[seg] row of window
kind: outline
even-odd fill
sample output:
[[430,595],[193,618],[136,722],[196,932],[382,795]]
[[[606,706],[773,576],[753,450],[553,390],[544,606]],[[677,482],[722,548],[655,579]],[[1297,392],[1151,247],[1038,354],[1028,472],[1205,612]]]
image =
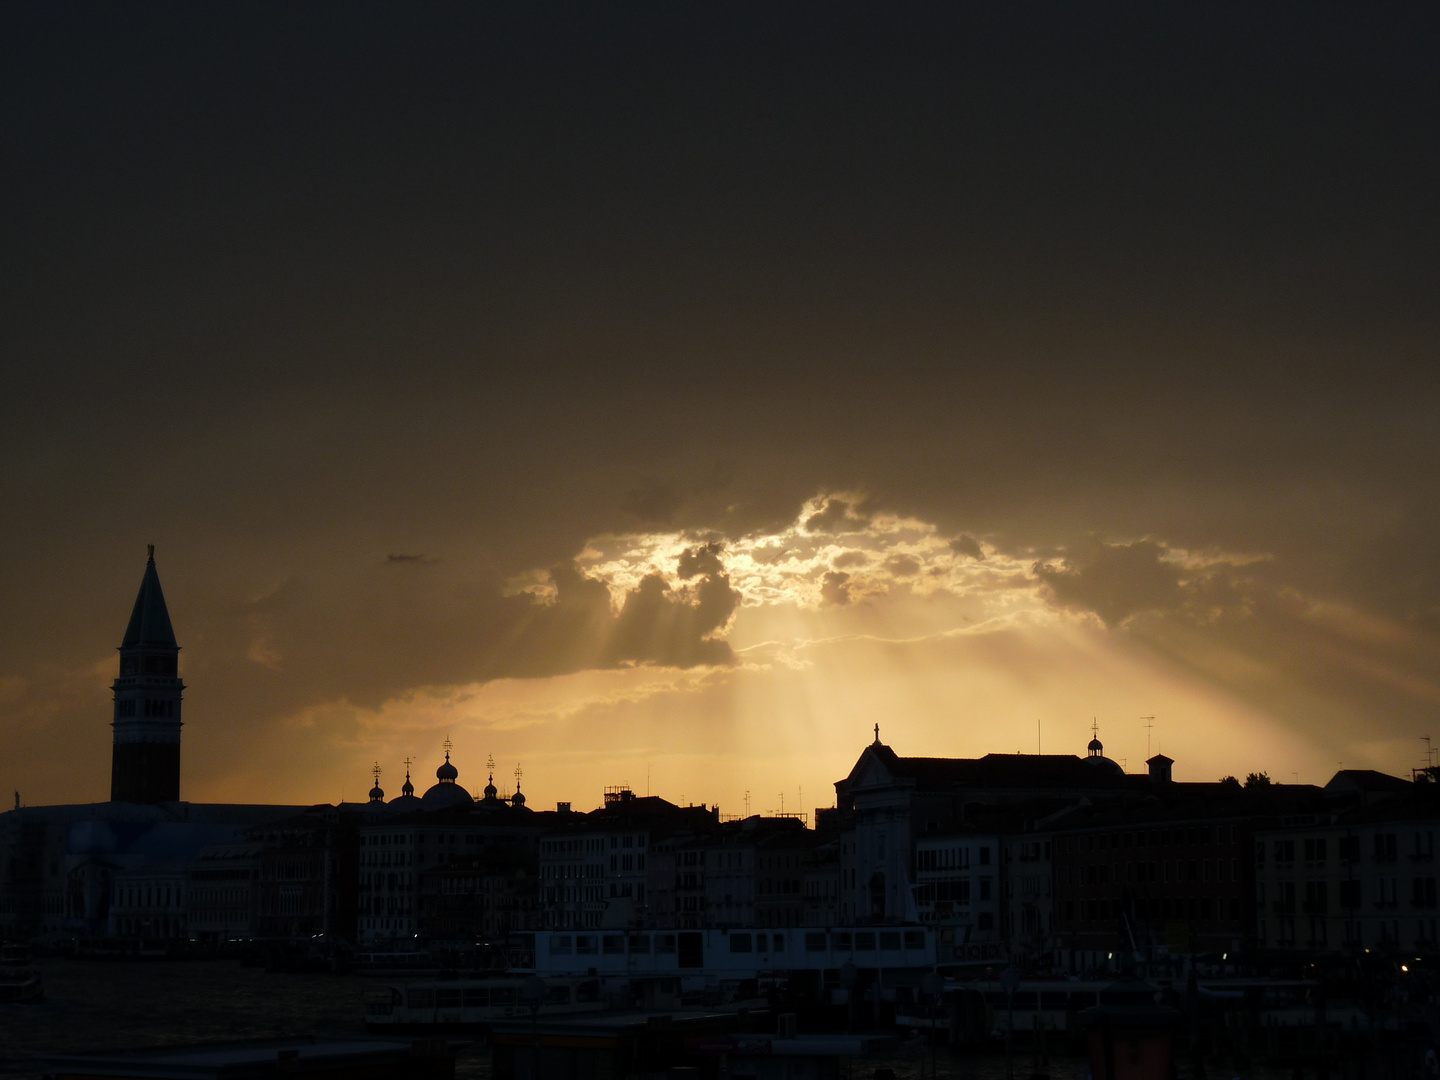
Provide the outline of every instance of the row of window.
[[[1374,833],[1372,837],[1371,853],[1375,862],[1394,862],[1398,855],[1397,833]],[[1428,861],[1434,858],[1434,831],[1419,830],[1413,833],[1410,857],[1418,861]],[[1317,863],[1326,861],[1328,845],[1325,837],[1302,838],[1297,849],[1305,862]],[[1342,862],[1359,862],[1361,857],[1361,837],[1352,835],[1336,838],[1337,855]],[[1293,839],[1276,839],[1271,842],[1270,850],[1275,863],[1291,863],[1296,860],[1297,841]],[[1266,841],[1256,841],[1256,863],[1263,864],[1266,858]]]
[[161,886],[123,886],[118,889],[118,906],[131,908],[136,907],[182,907],[182,891],[179,887]]
[[[1434,876],[1418,876],[1411,878],[1410,903],[1415,908],[1437,908],[1437,882]],[[1328,912],[1328,882],[1321,880],[1311,880],[1303,883],[1304,912],[1312,914],[1322,914]],[[1399,901],[1399,878],[1376,878],[1372,904],[1378,908],[1397,908]],[[1296,881],[1275,882],[1274,906],[1277,913],[1294,913],[1296,909]],[[1344,909],[1359,909],[1363,902],[1361,880],[1338,881],[1339,906]],[[1265,908],[1267,887],[1265,882],[1258,882],[1256,889],[1257,904]]]
[[1059,838],[1060,851],[1069,854],[1097,850],[1111,850],[1178,845],[1202,845],[1234,843],[1237,836],[1237,827],[1232,825],[1198,826],[1091,834]]
[[[923,848],[917,851],[917,871],[957,869],[968,869],[971,864],[971,847],[967,845],[941,848]],[[991,861],[991,848],[987,845],[981,845],[974,849],[978,865],[989,865]]]
[[1240,859],[1204,859],[1200,860],[1162,860],[1146,862],[1106,863],[1095,863],[1059,867],[1059,884],[1063,886],[1103,886],[1115,884],[1209,881],[1240,881]]
[[172,700],[134,699],[116,700],[115,707],[116,718],[134,717],[140,715],[149,718],[174,718],[178,702]]

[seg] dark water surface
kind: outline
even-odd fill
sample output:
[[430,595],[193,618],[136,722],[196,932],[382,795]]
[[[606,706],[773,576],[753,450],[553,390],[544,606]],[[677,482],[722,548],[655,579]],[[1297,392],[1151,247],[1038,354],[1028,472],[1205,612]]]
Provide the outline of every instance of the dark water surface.
[[[362,989],[367,980],[352,975],[271,973],[230,961],[178,962],[109,962],[48,959],[35,962],[45,978],[46,999],[24,1004],[0,1004],[0,1077],[38,1080],[45,1068],[35,1057],[50,1052],[88,1052],[271,1037],[362,1033]],[[877,1066],[891,1068],[898,1080],[915,1080],[932,1075],[930,1050],[915,1039],[891,1058],[851,1062],[848,1076],[870,1080]],[[952,1055],[942,1049],[933,1058],[937,1077],[959,1080],[1006,1080],[1005,1060],[1000,1054]],[[489,1080],[489,1053],[478,1041],[457,1060],[457,1079]],[[1064,1054],[1053,1056],[1040,1069],[1052,1080],[1084,1080],[1088,1071],[1080,1057]],[[1029,1049],[1019,1049],[1014,1058],[1014,1080],[1028,1080],[1035,1066]],[[1290,1073],[1259,1068],[1248,1071],[1244,1080],[1290,1080]],[[1188,1062],[1180,1062],[1179,1080],[1190,1080]],[[1211,1080],[1230,1080],[1231,1072],[1211,1072]]]
[[0,1004],[0,1073],[39,1076],[40,1065],[27,1059],[48,1052],[84,1052],[264,1037],[357,1032],[363,1030],[360,977],[323,974],[273,974],[232,961],[178,962],[173,961],[111,962],[45,959],[34,963],[44,976],[46,996],[42,1001],[20,1004]]

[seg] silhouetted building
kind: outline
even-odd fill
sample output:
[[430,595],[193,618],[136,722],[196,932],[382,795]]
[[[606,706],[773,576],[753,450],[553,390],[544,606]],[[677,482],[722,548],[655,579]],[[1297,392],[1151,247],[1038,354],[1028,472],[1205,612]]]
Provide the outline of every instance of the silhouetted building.
[[250,842],[216,845],[204,848],[189,865],[188,921],[191,937],[204,944],[219,944],[227,941],[251,939],[257,935],[257,889],[260,867],[261,844]]
[[[437,772],[437,782],[422,799],[409,799],[421,807],[410,812],[370,814],[360,829],[358,879],[359,906],[358,939],[364,942],[407,939],[443,930],[448,942],[461,943],[452,937],[498,925],[499,919],[485,920],[496,909],[471,907],[463,891],[483,879],[492,894],[496,886],[493,877],[521,867],[525,873],[508,878],[507,888],[517,891],[506,911],[531,919],[538,900],[538,838],[554,815],[531,811],[518,791],[507,800],[500,797],[491,777],[480,800],[456,796],[458,772],[447,756]],[[431,874],[453,866],[464,869],[459,878]],[[527,890],[532,894],[522,902],[519,893]]]
[[[1425,773],[1413,784],[1380,774],[1358,775],[1354,772],[1338,775],[1325,789],[1331,803],[1306,814],[1291,813],[1255,834],[1253,854],[1257,935],[1261,947],[1304,952],[1394,952],[1426,954],[1440,950],[1440,898],[1437,894],[1436,836],[1440,833],[1440,788]],[[1356,798],[1363,800],[1359,806],[1345,804]]]
[[322,935],[348,941],[356,940],[358,849],[356,815],[328,806],[319,806],[300,814],[249,830],[248,839],[260,844],[255,892],[257,936],[264,938],[306,938]]
[[180,800],[180,753],[183,683],[178,674],[179,650],[157,573],[152,544],[141,584],[120,648],[119,675],[113,684],[114,702],[111,801],[142,803],[160,803]]
[[[541,913],[545,928],[618,928],[655,925],[657,919],[668,924],[675,899],[673,876],[657,882],[651,852],[673,838],[707,835],[718,825],[718,814],[703,806],[681,807],[655,796],[636,797],[627,787],[606,790],[603,806],[589,813],[555,814],[553,826],[540,845]],[[669,873],[696,876],[694,868],[682,868],[672,859],[666,863]],[[667,895],[657,895],[657,886]]]

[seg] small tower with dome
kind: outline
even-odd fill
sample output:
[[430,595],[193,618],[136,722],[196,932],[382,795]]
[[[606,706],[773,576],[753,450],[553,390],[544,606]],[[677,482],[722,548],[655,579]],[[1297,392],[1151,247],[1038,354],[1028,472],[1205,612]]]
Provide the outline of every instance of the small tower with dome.
[[373,786],[369,793],[369,799],[370,803],[384,803],[385,794],[383,790],[380,786],[380,778],[382,770],[377,761],[372,768],[372,774],[374,781]]
[[1086,763],[1091,766],[1108,774],[1123,776],[1125,771],[1118,763],[1104,756],[1104,747],[1098,736],[1098,720],[1092,720],[1092,738],[1087,746]]

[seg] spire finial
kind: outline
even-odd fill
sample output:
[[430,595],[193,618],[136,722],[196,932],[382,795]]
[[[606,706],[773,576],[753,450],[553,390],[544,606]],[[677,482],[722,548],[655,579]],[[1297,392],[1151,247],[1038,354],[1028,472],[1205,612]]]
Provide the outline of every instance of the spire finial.
[[377,786],[378,786],[382,770],[377,761],[372,767],[372,775]]
[[491,754],[487,754],[487,770],[493,773],[495,766],[495,760],[492,752]]
[[447,738],[443,741],[442,746],[445,752],[446,761],[448,762],[452,748],[453,750],[453,744],[447,733]]
[[411,767],[413,764],[413,758],[407,756],[404,760],[404,764],[406,768],[406,776],[409,780]]
[[874,725],[874,741],[876,745],[880,745],[880,738],[879,727],[878,722]]
[[147,544],[147,554],[148,560],[153,562],[154,559],[155,545],[152,543]]
[[519,790],[520,785],[523,774],[523,769],[518,761],[514,770],[514,774],[516,782],[516,789]]

